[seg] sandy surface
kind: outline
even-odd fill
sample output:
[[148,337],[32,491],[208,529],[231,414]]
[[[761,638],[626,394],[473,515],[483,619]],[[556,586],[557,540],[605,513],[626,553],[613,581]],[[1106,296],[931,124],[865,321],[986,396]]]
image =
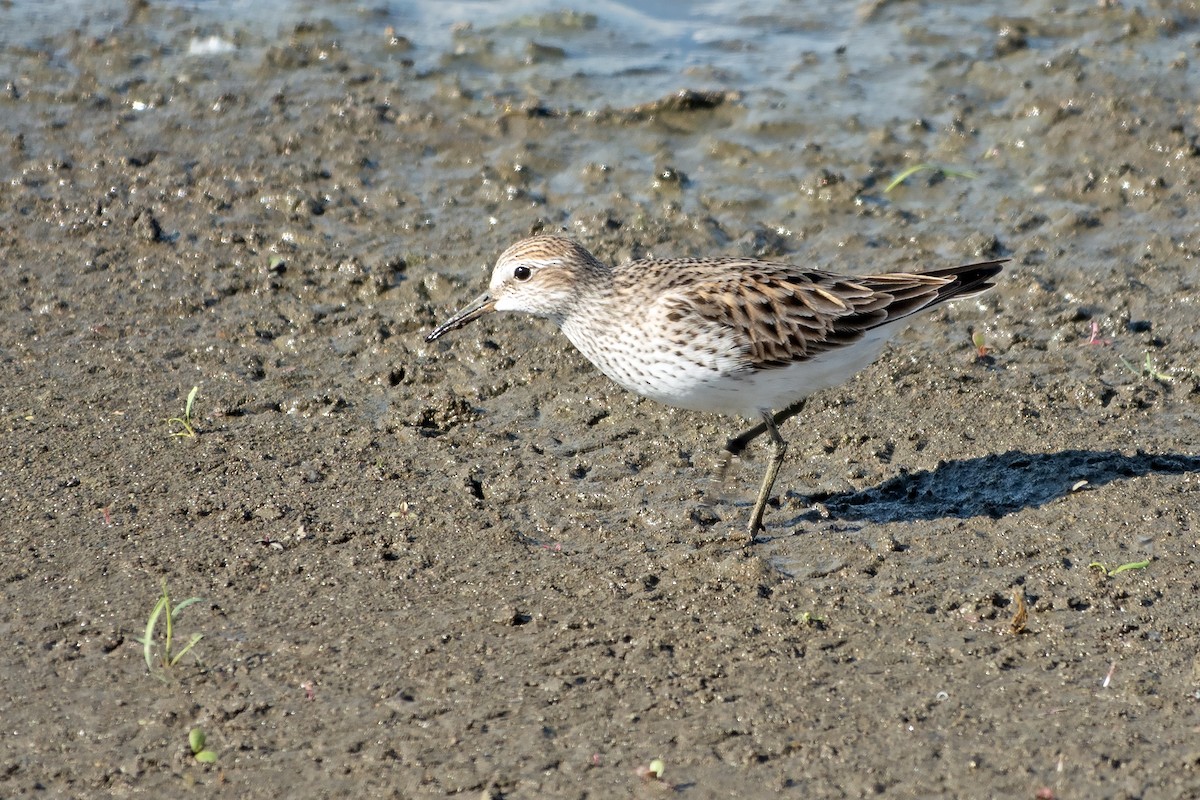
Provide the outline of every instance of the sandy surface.
[[[738,84],[737,76],[694,72],[678,86],[717,93],[687,102],[594,103],[571,68],[571,35],[556,27],[461,33],[436,68],[421,67],[421,44],[383,30],[361,42],[320,21],[265,33],[219,28],[236,55],[188,56],[189,41],[215,34],[182,12],[132,4],[121,21],[6,47],[0,113],[0,313],[0,634],[0,795],[7,797],[181,796],[194,783],[224,797],[656,797],[660,796],[1181,798],[1200,796],[1199,621],[1200,216],[1200,14],[1195,5],[1026,4],[954,39],[927,30],[919,3],[858,8],[861,30],[901,31],[908,95],[897,107],[857,106],[856,52],[797,54],[795,68],[835,76],[809,96]],[[613,387],[545,323],[496,316],[428,346],[422,335],[482,289],[495,254],[536,226],[567,230],[604,258],[730,254],[784,257],[855,273],[1011,256],[997,290],[928,316],[855,381],[820,396],[783,430],[792,447],[760,543],[738,541],[764,460],[735,469],[721,503],[703,503],[722,442],[741,422],[665,409]],[[138,642],[165,577],[174,598],[203,597],[178,616],[175,646],[205,636],[174,668],[148,671]],[[973,179],[926,170],[885,195],[894,174],[921,161],[973,172]],[[195,385],[197,437],[173,437],[187,394]],[[218,762],[196,763],[186,740],[200,726]],[[660,782],[639,775],[657,757],[666,765]],[[543,57],[560,77],[528,78]],[[485,72],[504,89],[474,88]]]

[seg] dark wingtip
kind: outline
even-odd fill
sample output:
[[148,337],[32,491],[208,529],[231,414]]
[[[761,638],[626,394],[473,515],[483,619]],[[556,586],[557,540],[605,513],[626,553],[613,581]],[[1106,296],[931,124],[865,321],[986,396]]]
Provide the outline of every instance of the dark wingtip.
[[932,270],[924,274],[956,279],[953,283],[947,284],[939,293],[939,300],[967,297],[980,293],[996,286],[991,280],[1002,271],[1003,265],[1012,259],[1004,258],[952,267]]

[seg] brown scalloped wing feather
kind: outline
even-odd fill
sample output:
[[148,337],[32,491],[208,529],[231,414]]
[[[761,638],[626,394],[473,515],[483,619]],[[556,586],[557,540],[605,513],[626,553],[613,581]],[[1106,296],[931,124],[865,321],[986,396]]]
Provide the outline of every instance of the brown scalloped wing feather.
[[[1000,271],[999,261],[949,268],[921,274],[897,273],[858,277],[840,276],[790,265],[734,259],[682,262],[673,276],[665,277],[663,288],[668,291],[668,318],[680,321],[693,314],[729,330],[753,366],[761,368],[780,367],[804,361],[859,341],[868,331],[955,297],[977,293],[993,285],[986,281]],[[699,269],[711,276],[714,266],[728,269],[728,277],[696,281]]]

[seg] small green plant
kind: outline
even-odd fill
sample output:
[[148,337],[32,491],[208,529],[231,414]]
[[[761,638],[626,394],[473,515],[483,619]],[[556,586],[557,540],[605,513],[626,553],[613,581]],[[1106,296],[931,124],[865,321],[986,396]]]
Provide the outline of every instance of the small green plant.
[[971,336],[972,343],[976,348],[978,358],[983,358],[988,355],[990,349],[986,342],[985,334],[981,331],[975,331]]
[[635,773],[642,779],[649,782],[656,782],[661,781],[665,770],[665,764],[663,760],[659,758],[655,758],[646,765],[640,765],[635,769]]
[[1150,560],[1135,562],[1131,562],[1119,565],[1110,570],[1103,564],[1099,562],[1093,562],[1088,565],[1088,569],[1095,569],[1105,574],[1106,577],[1113,577],[1123,572],[1131,570],[1147,568],[1151,564]]
[[206,748],[206,736],[200,727],[195,727],[189,733],[189,746],[196,761],[203,763],[215,763],[218,757],[215,751]]
[[978,178],[976,174],[967,171],[951,169],[928,163],[920,163],[907,168],[896,175],[883,191],[885,195],[903,183],[910,177],[922,171],[937,171],[948,177],[957,177],[971,179]]
[[971,335],[971,341],[975,350],[974,363],[990,366],[996,361],[991,354],[993,349],[991,345],[987,342],[984,331],[973,331]]
[[1140,369],[1136,367],[1123,357],[1118,355],[1120,362],[1131,372],[1138,377],[1148,377],[1164,383],[1170,383],[1174,380],[1171,376],[1160,370],[1147,351],[1142,365]]
[[199,386],[193,386],[187,397],[184,412],[182,417],[174,417],[167,419],[168,425],[178,424],[182,426],[182,430],[172,432],[171,436],[194,438],[198,435],[194,423],[193,411],[195,401],[198,391]]
[[147,621],[144,636],[136,639],[143,647],[144,658],[150,672],[154,675],[155,667],[154,651],[155,647],[155,632],[160,618],[165,615],[165,629],[160,648],[159,666],[164,671],[174,666],[203,638],[203,634],[193,634],[188,643],[176,653],[173,649],[174,639],[174,626],[179,613],[189,606],[202,600],[198,597],[189,598],[172,607],[165,578],[162,582],[162,592]]

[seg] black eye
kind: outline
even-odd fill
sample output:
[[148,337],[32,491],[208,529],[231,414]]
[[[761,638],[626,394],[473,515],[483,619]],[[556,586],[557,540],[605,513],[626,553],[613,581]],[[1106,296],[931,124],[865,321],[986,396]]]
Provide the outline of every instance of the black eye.
[[532,273],[531,269],[527,266],[523,265],[519,265],[514,270],[514,278],[519,281],[526,281],[531,277]]

